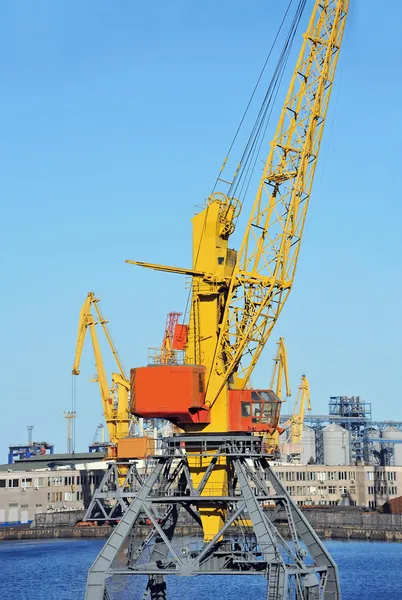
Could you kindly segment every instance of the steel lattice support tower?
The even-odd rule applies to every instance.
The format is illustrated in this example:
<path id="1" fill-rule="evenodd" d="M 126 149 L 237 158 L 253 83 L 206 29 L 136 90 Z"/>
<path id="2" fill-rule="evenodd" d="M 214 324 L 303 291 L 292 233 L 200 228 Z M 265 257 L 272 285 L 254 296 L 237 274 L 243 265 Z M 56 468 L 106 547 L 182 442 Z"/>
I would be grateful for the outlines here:
<path id="1" fill-rule="evenodd" d="M 206 435 L 202 436 L 177 436 L 165 439 L 162 454 L 151 457 L 146 475 L 139 473 L 135 463 L 131 463 L 124 481 L 119 481 L 118 464 L 111 465 L 95 495 L 90 508 L 93 512 L 92 518 L 120 520 L 89 571 L 85 600 L 103 600 L 109 597 L 106 580 L 111 577 L 117 582 L 121 577 L 146 575 L 148 580 L 143 595 L 133 596 L 157 600 L 167 600 L 169 595 L 165 576 L 187 577 L 201 575 L 253 575 L 266 578 L 266 600 L 340 600 L 340 590 L 336 566 L 322 543 L 270 467 L 266 455 L 262 453 L 261 438 L 250 434 L 233 436 Z M 226 519 L 212 540 L 203 541 L 200 508 L 207 505 L 226 511 Z M 213 474 L 223 459 L 234 474 L 227 489 L 219 497 L 214 493 Z M 212 458 L 208 468 L 196 488 L 190 475 L 189 453 L 202 461 L 206 455 Z M 183 512 L 191 519 L 193 531 L 199 530 L 199 536 L 191 541 L 176 534 L 176 528 Z M 125 566 L 115 560 L 125 548 Z M 290 537 L 290 543 L 283 538 Z"/>

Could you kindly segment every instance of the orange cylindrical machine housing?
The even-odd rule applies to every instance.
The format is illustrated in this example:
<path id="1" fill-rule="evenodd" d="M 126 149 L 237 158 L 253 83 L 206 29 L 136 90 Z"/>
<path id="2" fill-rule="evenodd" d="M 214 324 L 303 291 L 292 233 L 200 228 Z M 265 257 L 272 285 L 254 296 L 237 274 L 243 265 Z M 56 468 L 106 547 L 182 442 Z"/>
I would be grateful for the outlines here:
<path id="1" fill-rule="evenodd" d="M 167 365 L 153 365 L 130 369 L 130 381 L 131 401 L 130 410 L 134 415 L 145 418 L 158 418 L 167 419 L 174 423 L 181 424 L 210 423 L 210 414 L 208 409 L 205 405 L 205 367 L 197 365 Z"/>

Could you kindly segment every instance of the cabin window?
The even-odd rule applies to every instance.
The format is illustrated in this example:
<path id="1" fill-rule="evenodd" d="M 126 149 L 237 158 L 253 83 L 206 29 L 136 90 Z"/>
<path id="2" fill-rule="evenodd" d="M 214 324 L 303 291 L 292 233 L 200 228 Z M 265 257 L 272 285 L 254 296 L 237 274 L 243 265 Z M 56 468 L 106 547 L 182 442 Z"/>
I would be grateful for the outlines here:
<path id="1" fill-rule="evenodd" d="M 253 402 L 252 407 L 252 413 L 253 417 L 259 417 L 261 414 L 261 403 L 259 402 Z"/>
<path id="2" fill-rule="evenodd" d="M 250 412 L 250 403 L 246 402 L 242 402 L 242 417 L 250 417 L 251 413 Z"/>

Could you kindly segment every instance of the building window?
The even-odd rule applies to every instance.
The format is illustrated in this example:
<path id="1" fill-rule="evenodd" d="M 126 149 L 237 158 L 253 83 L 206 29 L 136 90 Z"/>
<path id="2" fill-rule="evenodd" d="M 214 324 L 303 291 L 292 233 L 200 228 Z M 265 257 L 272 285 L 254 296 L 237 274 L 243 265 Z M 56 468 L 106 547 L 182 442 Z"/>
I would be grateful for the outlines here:
<path id="1" fill-rule="evenodd" d="M 356 492 L 356 486 L 352 485 L 354 486 L 351 485 L 349 489 L 349 490 L 351 494 L 355 494 Z"/>
<path id="2" fill-rule="evenodd" d="M 328 486 L 328 493 L 331 494 L 336 494 L 336 486 Z"/>
<path id="3" fill-rule="evenodd" d="M 387 474 L 388 481 L 396 481 L 396 472 L 391 472 L 390 470 Z"/>
<path id="4" fill-rule="evenodd" d="M 21 509 L 28 509 L 28 504 L 22 504 L 21 507 Z"/>
<path id="5" fill-rule="evenodd" d="M 0 479 L 0 488 L 5 488 L 6 486 L 6 480 L 4 479 Z"/>
<path id="6" fill-rule="evenodd" d="M 44 487 L 44 478 L 42 477 L 37 477 L 39 478 L 35 478 L 34 485 L 35 483 L 35 487 L 41 488 Z"/>
<path id="7" fill-rule="evenodd" d="M 9 479 L 8 482 L 8 488 L 18 488 L 19 486 L 19 479 Z"/>
<path id="8" fill-rule="evenodd" d="M 36 506 L 35 504 L 36 508 L 42 508 L 42 504 L 36 504 Z"/>
<path id="9" fill-rule="evenodd" d="M 31 488 L 32 486 L 32 478 L 22 478 L 21 482 L 21 486 L 23 489 L 26 488 Z"/>
<path id="10" fill-rule="evenodd" d="M 375 480 L 374 479 L 374 472 L 367 472 L 367 479 L 371 481 Z"/>

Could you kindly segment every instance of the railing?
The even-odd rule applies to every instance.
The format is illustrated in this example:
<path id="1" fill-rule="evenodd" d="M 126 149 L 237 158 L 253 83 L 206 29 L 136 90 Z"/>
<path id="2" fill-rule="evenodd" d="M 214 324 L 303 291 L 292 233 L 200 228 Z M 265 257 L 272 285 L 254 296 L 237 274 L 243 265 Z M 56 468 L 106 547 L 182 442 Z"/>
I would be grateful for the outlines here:
<path id="1" fill-rule="evenodd" d="M 153 365 L 181 365 L 185 364 L 185 352 L 182 350 L 177 350 L 171 349 L 171 350 L 159 348 L 148 348 L 148 364 Z"/>

